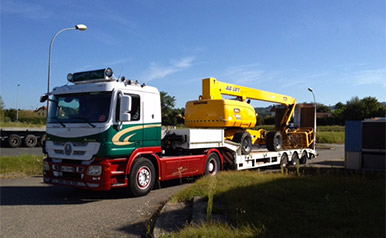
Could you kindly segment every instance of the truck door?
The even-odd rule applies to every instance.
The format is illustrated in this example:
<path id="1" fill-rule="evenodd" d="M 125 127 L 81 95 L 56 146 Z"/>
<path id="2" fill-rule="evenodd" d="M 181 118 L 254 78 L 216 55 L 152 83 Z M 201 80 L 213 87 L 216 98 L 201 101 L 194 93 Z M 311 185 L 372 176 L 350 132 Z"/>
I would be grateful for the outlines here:
<path id="1" fill-rule="evenodd" d="M 138 92 L 133 93 L 119 92 L 118 97 L 116 108 L 116 120 L 118 124 L 118 128 L 117 132 L 112 139 L 113 144 L 118 147 L 114 148 L 119 154 L 123 153 L 127 155 L 136 149 L 143 147 L 143 130 L 144 122 L 143 124 L 142 101 L 142 93 Z M 120 118 L 122 113 L 126 114 L 124 119 Z M 125 97 L 125 100 L 121 99 Z"/>

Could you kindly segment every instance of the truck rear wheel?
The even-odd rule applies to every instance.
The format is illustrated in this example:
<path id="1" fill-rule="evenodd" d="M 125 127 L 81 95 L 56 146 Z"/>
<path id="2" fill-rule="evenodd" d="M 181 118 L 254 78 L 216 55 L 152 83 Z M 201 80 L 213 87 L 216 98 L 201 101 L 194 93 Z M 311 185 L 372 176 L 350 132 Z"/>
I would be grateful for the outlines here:
<path id="1" fill-rule="evenodd" d="M 31 134 L 27 135 L 24 139 L 24 145 L 28 147 L 35 147 L 37 145 L 38 141 L 36 136 Z"/>
<path id="2" fill-rule="evenodd" d="M 278 131 L 272 131 L 267 134 L 266 145 L 267 143 L 267 149 L 270 151 L 278 151 L 282 150 L 282 145 L 283 141 L 281 133 Z"/>
<path id="3" fill-rule="evenodd" d="M 242 154 L 247 155 L 252 151 L 252 139 L 251 135 L 247 132 L 238 132 L 234 134 L 233 139 L 234 142 L 242 144 L 241 145 L 241 150 Z"/>
<path id="4" fill-rule="evenodd" d="M 155 170 L 154 166 L 151 161 L 145 158 L 140 157 L 142 158 L 137 158 L 134 163 L 130 174 L 130 189 L 134 196 L 142 196 L 146 195 L 150 192 L 153 187 L 155 183 Z"/>
<path id="5" fill-rule="evenodd" d="M 217 174 L 220 170 L 220 161 L 219 157 L 217 153 L 213 152 L 208 156 L 206 164 L 205 175 L 213 175 Z"/>
<path id="6" fill-rule="evenodd" d="M 8 138 L 8 146 L 14 148 L 19 147 L 21 144 L 21 137 L 19 135 L 15 134 L 11 134 Z"/>

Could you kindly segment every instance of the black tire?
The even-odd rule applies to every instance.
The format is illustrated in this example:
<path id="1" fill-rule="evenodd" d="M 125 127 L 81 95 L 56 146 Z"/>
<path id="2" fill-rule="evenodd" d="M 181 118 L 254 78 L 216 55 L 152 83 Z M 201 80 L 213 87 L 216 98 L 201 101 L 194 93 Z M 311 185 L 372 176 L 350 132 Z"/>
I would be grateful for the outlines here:
<path id="1" fill-rule="evenodd" d="M 218 173 L 221 169 L 221 166 L 219 157 L 217 153 L 213 152 L 208 156 L 206 164 L 205 175 L 214 175 Z"/>
<path id="2" fill-rule="evenodd" d="M 28 135 L 24 138 L 24 142 L 23 140 L 25 146 L 28 147 L 35 147 L 38 143 L 37 137 L 34 135 L 30 134 Z"/>
<path id="3" fill-rule="evenodd" d="M 155 183 L 155 170 L 154 166 L 151 161 L 145 158 L 140 157 L 136 159 L 132 167 L 130 175 L 130 181 L 129 181 L 131 193 L 135 196 L 143 196 L 148 194 L 152 189 Z"/>
<path id="4" fill-rule="evenodd" d="M 44 147 L 45 145 L 46 138 L 46 134 L 45 134 L 41 136 L 39 140 L 39 146 L 40 146 Z"/>
<path id="5" fill-rule="evenodd" d="M 292 154 L 291 159 L 291 164 L 292 166 L 296 166 L 297 164 L 298 162 L 299 164 L 299 157 L 297 152 L 296 151 Z"/>
<path id="6" fill-rule="evenodd" d="M 249 155 L 252 150 L 252 139 L 251 135 L 247 132 L 238 132 L 236 133 L 235 133 L 233 138 L 233 142 L 240 143 L 241 145 L 241 151 L 243 155 Z"/>
<path id="7" fill-rule="evenodd" d="M 306 164 L 307 162 L 307 156 L 308 158 L 307 153 L 306 151 L 303 151 L 302 155 L 299 161 L 300 164 Z"/>
<path id="8" fill-rule="evenodd" d="M 8 146 L 14 148 L 16 148 L 20 146 L 21 144 L 21 137 L 19 135 L 15 134 L 11 134 L 8 138 Z"/>
<path id="9" fill-rule="evenodd" d="M 288 166 L 288 157 L 287 153 L 283 153 L 282 157 L 281 155 L 280 166 L 282 168 L 287 168 Z"/>
<path id="10" fill-rule="evenodd" d="M 278 151 L 282 150 L 283 146 L 282 148 L 283 139 L 281 133 L 278 131 L 272 131 L 268 133 L 267 136 L 266 142 L 267 148 L 270 151 Z"/>

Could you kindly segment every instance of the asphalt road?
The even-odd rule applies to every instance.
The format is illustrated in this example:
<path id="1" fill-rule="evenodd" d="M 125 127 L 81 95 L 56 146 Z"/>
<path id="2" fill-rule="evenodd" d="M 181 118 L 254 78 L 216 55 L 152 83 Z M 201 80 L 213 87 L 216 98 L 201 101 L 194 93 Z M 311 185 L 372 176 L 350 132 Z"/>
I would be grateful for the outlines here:
<path id="1" fill-rule="evenodd" d="M 189 186 L 189 182 L 179 186 L 179 180 L 163 184 L 161 189 L 155 189 L 148 195 L 144 197 L 131 197 L 123 190 L 114 190 L 106 192 L 100 192 L 77 190 L 72 188 L 47 185 L 43 183 L 41 176 L 19 179 L 0 179 L 0 233 L 1 237 L 145 237 L 147 232 L 149 219 L 170 196 Z M 318 149 L 319 157 L 307 163 L 307 166 L 316 166 L 339 167 L 344 165 L 344 145 L 333 145 L 331 149 Z M 18 148 L 19 152 L 24 148 Z"/>
<path id="2" fill-rule="evenodd" d="M 153 190 L 148 196 L 138 198 L 129 196 L 122 190 L 115 190 L 107 192 L 98 192 L 78 190 L 66 187 L 59 187 L 43 184 L 41 176 L 22 179 L 1 179 L 0 233 L 2 237 L 145 237 L 149 219 L 170 196 L 189 186 L 189 182 L 181 185 L 177 182 L 166 184 L 166 188 Z"/>

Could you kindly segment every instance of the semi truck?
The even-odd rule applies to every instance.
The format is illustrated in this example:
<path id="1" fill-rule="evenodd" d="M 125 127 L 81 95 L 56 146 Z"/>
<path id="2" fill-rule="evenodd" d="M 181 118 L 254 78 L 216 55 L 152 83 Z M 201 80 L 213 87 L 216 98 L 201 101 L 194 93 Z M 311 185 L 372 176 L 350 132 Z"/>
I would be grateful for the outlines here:
<path id="1" fill-rule="evenodd" d="M 162 138 L 160 93 L 158 89 L 135 81 L 115 77 L 111 68 L 68 74 L 67 79 L 71 84 L 57 87 L 41 98 L 40 102 L 49 101 L 49 113 L 46 127 L 47 135 L 44 150 L 47 155 L 43 165 L 44 183 L 70 186 L 85 189 L 105 191 L 115 188 L 127 188 L 134 196 L 142 196 L 149 193 L 157 181 L 162 181 L 204 175 L 214 175 L 225 169 L 243 170 L 276 165 L 284 167 L 291 164 L 302 163 L 316 156 L 316 151 L 309 147 L 297 146 L 269 152 L 263 143 L 258 144 L 247 153 L 243 153 L 243 143 L 230 139 L 226 127 L 200 127 L 168 130 Z M 305 116 L 302 109 L 295 113 L 295 122 L 302 123 Z M 240 117 L 240 113 L 234 110 L 235 117 Z M 288 130 L 297 130 L 294 126 Z"/>

